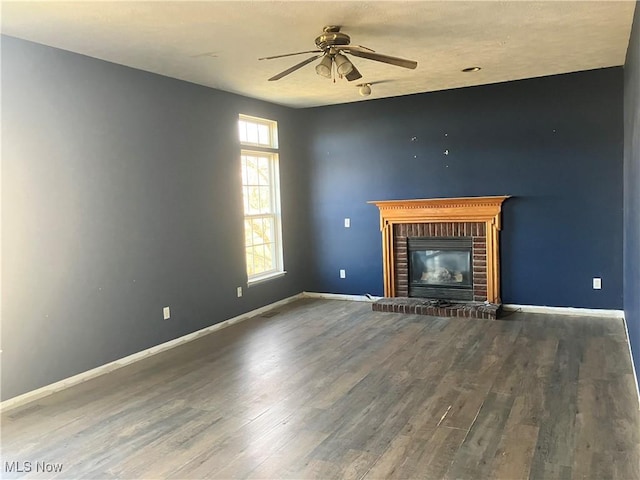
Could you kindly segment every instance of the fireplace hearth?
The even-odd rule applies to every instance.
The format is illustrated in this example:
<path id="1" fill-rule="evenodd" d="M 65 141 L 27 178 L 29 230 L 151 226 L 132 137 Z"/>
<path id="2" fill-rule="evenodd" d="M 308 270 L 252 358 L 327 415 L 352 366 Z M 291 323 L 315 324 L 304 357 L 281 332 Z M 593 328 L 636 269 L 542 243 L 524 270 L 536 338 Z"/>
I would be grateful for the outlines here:
<path id="1" fill-rule="evenodd" d="M 402 305 L 402 310 L 411 309 L 412 313 L 437 314 L 444 312 L 449 316 L 469 316 L 481 318 L 494 318 L 500 309 L 499 238 L 501 205 L 509 196 L 495 197 L 471 197 L 442 199 L 400 200 L 373 202 L 380 210 L 383 247 L 384 298 L 373 308 L 380 311 L 395 311 L 393 305 Z M 453 308 L 433 308 L 438 300 L 454 303 Z"/>

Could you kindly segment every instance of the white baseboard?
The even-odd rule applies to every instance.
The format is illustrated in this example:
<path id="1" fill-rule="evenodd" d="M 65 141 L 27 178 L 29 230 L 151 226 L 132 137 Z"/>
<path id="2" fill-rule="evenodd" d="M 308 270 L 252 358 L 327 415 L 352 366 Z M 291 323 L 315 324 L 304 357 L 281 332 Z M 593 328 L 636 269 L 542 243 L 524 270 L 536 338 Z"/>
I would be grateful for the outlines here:
<path id="1" fill-rule="evenodd" d="M 527 313 L 539 313 L 568 315 L 585 316 L 594 316 L 610 318 L 624 318 L 624 310 L 593 309 L 570 307 L 556 307 L 529 305 L 503 304 L 503 309 L 509 311 L 519 311 Z M 365 302 L 372 302 L 382 298 L 377 296 L 355 295 L 327 293 L 313 292 L 304 291 L 302 294 L 304 298 L 312 298 L 336 300 L 356 301 Z"/>
<path id="2" fill-rule="evenodd" d="M 336 294 L 330 293 L 308 292 L 304 291 L 302 294 L 304 298 L 313 298 L 335 300 L 357 301 L 362 302 L 371 302 L 379 299 L 382 297 L 371 296 L 370 298 L 364 295 L 358 295 Z"/>
<path id="3" fill-rule="evenodd" d="M 186 343 L 221 329 L 243 321 L 297 300 L 304 297 L 301 293 L 245 313 L 205 328 L 152 347 L 73 376 L 6 400 L 0 403 L 0 411 L 6 411 L 86 381 L 105 374 L 125 366 Z"/>
<path id="4" fill-rule="evenodd" d="M 541 306 L 529 305 L 503 304 L 503 310 L 510 311 L 520 311 L 526 313 L 534 313 L 555 314 L 564 315 L 587 316 L 593 316 L 611 318 L 624 319 L 624 311 L 622 310 L 594 309 L 570 307 L 561 307 Z"/>
<path id="5" fill-rule="evenodd" d="M 638 408 L 640 411 L 640 390 L 637 373 L 633 359 L 631 344 L 627 325 L 626 318 L 623 318 L 623 322 L 625 330 L 626 337 L 629 354 L 629 358 L 631 363 L 636 389 L 638 404 Z"/>
<path id="6" fill-rule="evenodd" d="M 595 309 L 571 307 L 559 307 L 528 305 L 508 304 L 503 304 L 503 309 L 507 311 L 520 311 L 526 313 L 535 313 L 565 315 L 582 316 L 590 316 L 617 319 L 622 319 L 626 330 L 627 328 L 623 310 L 599 309 Z M 354 295 L 312 292 L 305 291 L 301 294 L 305 298 L 311 298 L 368 302 L 376 301 L 381 298 L 376 296 Z M 638 404 L 640 409 L 640 390 L 638 384 L 638 378 L 633 361 L 629 339 L 628 330 L 626 332 L 629 353 L 638 395 Z"/>

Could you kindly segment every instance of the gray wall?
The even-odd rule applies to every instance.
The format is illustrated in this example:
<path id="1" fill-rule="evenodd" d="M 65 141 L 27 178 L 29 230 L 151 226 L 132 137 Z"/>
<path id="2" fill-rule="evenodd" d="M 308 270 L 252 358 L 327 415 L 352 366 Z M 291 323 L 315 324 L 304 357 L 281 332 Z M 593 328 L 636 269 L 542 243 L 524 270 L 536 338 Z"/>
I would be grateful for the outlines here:
<path id="1" fill-rule="evenodd" d="M 624 229 L 624 307 L 636 372 L 640 375 L 640 9 L 637 1 L 633 25 L 624 70 Z"/>
<path id="2" fill-rule="evenodd" d="M 2 37 L 2 397 L 7 399 L 300 292 L 305 276 L 304 174 L 298 160 L 299 137 L 296 111 L 8 37 Z M 236 299 L 236 286 L 246 286 L 237 131 L 237 113 L 268 117 L 280 121 L 281 173 L 286 277 L 246 289 L 244 298 Z M 172 319 L 162 320 L 162 306 L 171 306 Z"/>

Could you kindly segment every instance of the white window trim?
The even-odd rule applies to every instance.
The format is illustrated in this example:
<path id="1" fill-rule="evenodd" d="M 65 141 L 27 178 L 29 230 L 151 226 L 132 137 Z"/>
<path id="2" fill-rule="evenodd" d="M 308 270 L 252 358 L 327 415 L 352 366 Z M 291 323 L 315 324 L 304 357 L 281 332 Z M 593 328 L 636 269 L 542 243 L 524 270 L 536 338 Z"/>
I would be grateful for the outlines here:
<path id="1" fill-rule="evenodd" d="M 264 125 L 269 128 L 270 138 L 269 146 L 267 145 L 245 141 L 240 141 L 241 147 L 246 147 L 264 149 L 265 152 L 269 151 L 277 153 L 279 148 L 278 143 L 278 129 L 276 121 L 240 114 L 238 120 Z"/>
<path id="2" fill-rule="evenodd" d="M 287 272 L 284 268 L 284 249 L 282 231 L 282 220 L 280 186 L 279 159 L 277 136 L 277 122 L 256 117 L 240 114 L 238 120 L 242 120 L 267 125 L 270 133 L 270 146 L 251 142 L 240 141 L 240 155 L 270 155 L 270 187 L 274 208 L 273 212 L 268 214 L 245 214 L 243 205 L 243 219 L 267 217 L 274 217 L 275 268 L 268 271 L 249 276 L 246 260 L 246 251 L 247 245 L 243 242 L 245 265 L 245 272 L 247 276 L 247 286 L 251 286 L 284 276 Z"/>
<path id="3" fill-rule="evenodd" d="M 287 272 L 284 270 L 280 271 L 277 271 L 266 274 L 262 274 L 251 277 L 247 282 L 247 286 L 249 287 L 264 283 L 271 280 L 285 276 Z"/>

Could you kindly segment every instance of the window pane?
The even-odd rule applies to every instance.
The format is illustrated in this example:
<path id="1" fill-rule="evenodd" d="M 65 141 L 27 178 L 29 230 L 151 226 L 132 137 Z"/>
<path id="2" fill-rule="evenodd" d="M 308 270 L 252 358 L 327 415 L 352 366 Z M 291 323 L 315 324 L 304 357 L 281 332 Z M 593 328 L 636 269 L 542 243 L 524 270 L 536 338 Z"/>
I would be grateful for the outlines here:
<path id="1" fill-rule="evenodd" d="M 270 185 L 271 179 L 270 157 L 260 157 L 249 155 L 241 155 L 241 162 L 244 166 L 243 171 L 243 184 L 244 210 L 246 215 L 253 215 L 261 213 L 274 213 L 274 205 L 272 197 L 272 190 Z"/>
<path id="2" fill-rule="evenodd" d="M 276 131 L 277 127 L 277 122 L 261 119 L 253 119 L 250 117 L 246 117 L 241 115 L 238 123 L 239 131 L 239 138 L 241 143 L 258 145 L 268 147 L 277 148 L 277 135 Z"/>
<path id="3" fill-rule="evenodd" d="M 254 144 L 258 143 L 258 128 L 257 124 L 247 122 L 247 129 L 246 127 L 247 133 L 247 141 Z"/>
<path id="4" fill-rule="evenodd" d="M 242 184 L 245 185 L 248 183 L 247 171 L 246 160 L 246 156 L 241 156 L 241 170 Z"/>
<path id="5" fill-rule="evenodd" d="M 248 194 L 247 193 L 248 199 L 248 204 L 247 209 L 245 213 L 251 215 L 261 213 L 260 208 L 260 187 L 251 186 L 246 187 Z"/>
<path id="6" fill-rule="evenodd" d="M 274 220 L 273 218 L 262 218 L 262 229 L 264 241 L 263 243 L 270 243 L 274 242 L 273 232 L 275 227 L 273 226 Z"/>
<path id="7" fill-rule="evenodd" d="M 263 124 L 259 124 L 258 127 L 258 142 L 262 145 L 267 145 L 267 146 L 271 144 L 270 139 L 269 130 L 268 126 Z"/>
<path id="8" fill-rule="evenodd" d="M 245 231 L 245 246 L 250 246 L 253 244 L 252 239 L 252 224 L 251 220 L 245 219 L 244 225 Z"/>
<path id="9" fill-rule="evenodd" d="M 264 247 L 265 246 L 262 245 L 254 247 L 255 254 L 257 261 L 256 270 L 262 273 L 263 272 L 267 270 L 267 266 L 265 261 L 264 252 Z"/>
<path id="10" fill-rule="evenodd" d="M 263 245 L 253 246 L 254 264 L 254 268 L 256 274 L 262 273 L 268 270 L 267 265 L 265 260 L 264 249 Z"/>
<path id="11" fill-rule="evenodd" d="M 259 205 L 260 213 L 272 213 L 271 206 L 271 199 L 270 197 L 271 191 L 270 187 L 256 187 L 259 191 L 260 198 L 259 201 Z"/>
<path id="12" fill-rule="evenodd" d="M 263 255 L 264 259 L 265 271 L 273 270 L 274 268 L 273 261 L 272 263 L 272 258 L 269 245 L 264 245 L 263 248 Z"/>
<path id="13" fill-rule="evenodd" d="M 257 161 L 258 174 L 259 178 L 259 185 L 270 185 L 271 181 L 270 174 L 269 162 L 269 158 L 265 157 L 260 157 Z"/>
<path id="14" fill-rule="evenodd" d="M 251 230 L 252 234 L 251 241 L 253 245 L 261 245 L 265 243 L 264 240 L 263 226 L 262 219 L 259 218 L 255 219 L 255 218 L 250 221 L 251 223 Z"/>
<path id="15" fill-rule="evenodd" d="M 246 142 L 247 140 L 246 127 L 246 122 L 242 120 L 239 120 L 238 126 L 239 130 L 239 138 L 241 142 Z"/>
<path id="16" fill-rule="evenodd" d="M 268 244 L 264 246 L 265 262 L 269 265 L 269 269 L 271 269 L 272 268 L 274 255 L 273 254 L 273 244 Z"/>
<path id="17" fill-rule="evenodd" d="M 246 184 L 251 185 L 259 185 L 258 162 L 258 158 L 254 156 L 246 156 L 247 174 L 247 180 Z"/>

